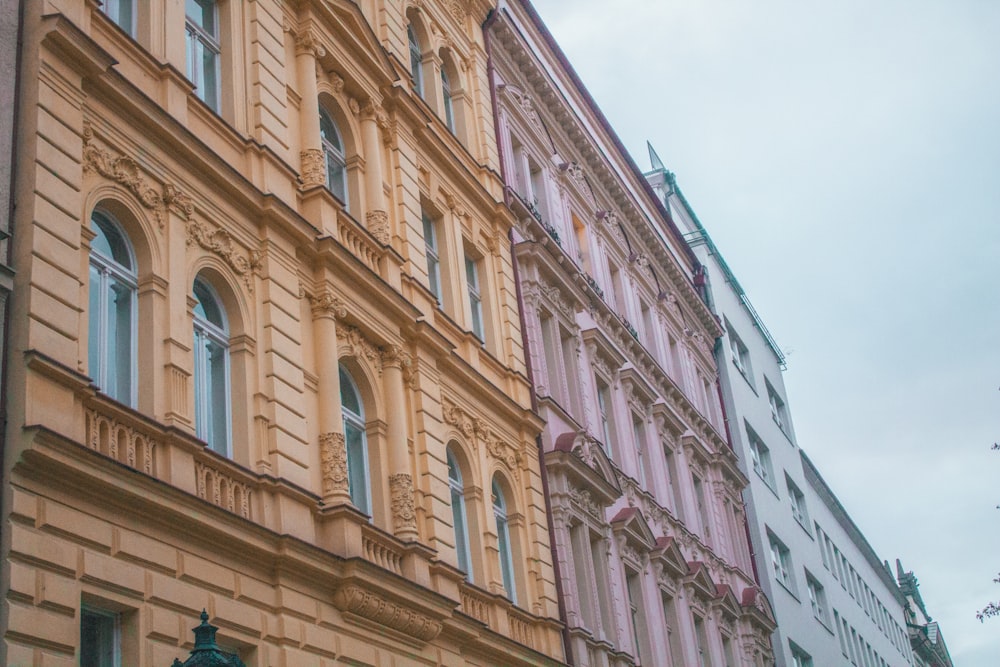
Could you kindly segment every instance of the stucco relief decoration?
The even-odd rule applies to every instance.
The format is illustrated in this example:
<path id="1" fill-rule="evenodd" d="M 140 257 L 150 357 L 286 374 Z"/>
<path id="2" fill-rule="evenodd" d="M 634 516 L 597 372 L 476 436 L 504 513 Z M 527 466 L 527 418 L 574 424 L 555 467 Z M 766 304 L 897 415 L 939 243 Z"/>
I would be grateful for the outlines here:
<path id="1" fill-rule="evenodd" d="M 188 247 L 196 242 L 203 249 L 213 252 L 224 260 L 236 274 L 242 277 L 247 287 L 248 291 L 253 292 L 253 275 L 261 269 L 261 251 L 251 249 L 245 252 L 238 248 L 231 234 L 223 229 L 213 229 L 207 224 L 201 221 L 189 221 L 186 226 Z"/>
<path id="2" fill-rule="evenodd" d="M 348 107 L 353 115 L 359 115 L 361 110 L 361 106 L 357 99 L 352 97 L 348 99 Z"/>
<path id="3" fill-rule="evenodd" d="M 570 491 L 570 500 L 574 503 L 589 515 L 599 521 L 603 521 L 602 510 L 602 506 L 595 501 L 588 490 L 572 488 Z"/>
<path id="4" fill-rule="evenodd" d="M 194 209 L 192 200 L 171 184 L 167 184 L 161 192 L 148 182 L 144 176 L 137 161 L 127 156 L 115 156 L 109 151 L 96 146 L 93 128 L 88 124 L 84 124 L 83 169 L 85 174 L 92 171 L 123 186 L 137 198 L 141 205 L 152 212 L 158 226 L 162 230 L 165 224 L 165 214 L 168 207 L 173 207 L 186 218 L 190 218 Z"/>
<path id="5" fill-rule="evenodd" d="M 394 473 L 389 476 L 391 503 L 391 510 L 395 531 L 408 528 L 416 529 L 415 513 L 414 488 L 412 477 L 409 473 Z"/>
<path id="6" fill-rule="evenodd" d="M 349 492 L 347 460 L 345 438 L 342 433 L 331 432 L 319 435 L 321 462 L 322 489 L 325 495 Z"/>
<path id="7" fill-rule="evenodd" d="M 251 487 L 247 484 L 235 480 L 230 476 L 197 460 L 195 464 L 196 482 L 196 489 L 198 497 L 233 513 L 248 519 L 250 518 Z"/>
<path id="8" fill-rule="evenodd" d="M 372 210 L 367 212 L 365 220 L 367 229 L 375 237 L 377 241 L 383 245 L 387 245 L 390 241 L 390 228 L 388 215 L 386 211 L 380 210 Z"/>
<path id="9" fill-rule="evenodd" d="M 329 77 L 332 89 L 335 94 L 339 95 L 343 92 L 345 84 L 343 77 L 339 73 L 335 72 L 331 72 Z"/>
<path id="10" fill-rule="evenodd" d="M 504 441 L 497 439 L 490 439 L 487 443 L 487 452 L 494 458 L 503 464 L 512 472 L 516 473 L 519 456 L 517 452 L 507 445 Z"/>
<path id="11" fill-rule="evenodd" d="M 556 307 L 556 309 L 573 323 L 575 316 L 575 312 L 573 308 L 563 297 L 561 290 L 557 287 L 553 286 L 549 286 L 543 283 L 537 283 L 537 288 L 547 301 Z"/>
<path id="12" fill-rule="evenodd" d="M 435 638 L 441 632 L 442 624 L 425 615 L 402 606 L 356 584 L 350 584 L 337 590 L 333 597 L 333 603 L 340 611 L 351 613 L 426 642 Z"/>
<path id="13" fill-rule="evenodd" d="M 342 301 L 329 290 L 324 290 L 321 294 L 308 296 L 314 318 L 325 317 L 333 317 L 337 319 L 342 319 L 346 317 L 347 313 L 346 304 Z"/>
<path id="14" fill-rule="evenodd" d="M 371 364 L 380 376 L 382 372 L 382 352 L 380 348 L 369 341 L 360 330 L 352 326 L 346 325 L 337 327 L 338 343 L 346 348 L 347 355 L 363 359 Z"/>
<path id="15" fill-rule="evenodd" d="M 326 168 L 324 156 L 322 150 L 317 148 L 310 148 L 300 151 L 301 172 L 300 177 L 300 181 L 303 187 L 309 187 L 321 185 L 325 185 L 326 181 Z"/>
<path id="16" fill-rule="evenodd" d="M 326 50 L 314 33 L 310 30 L 305 30 L 297 35 L 295 41 L 296 49 L 297 53 L 301 54 L 306 53 L 318 58 L 323 58 L 326 54 Z"/>
<path id="17" fill-rule="evenodd" d="M 560 168 L 576 185 L 589 203 L 595 204 L 595 198 L 583 172 L 581 165 L 577 162 L 573 161 L 560 164 Z"/>
<path id="18" fill-rule="evenodd" d="M 525 94 L 513 87 L 508 85 L 503 85 L 501 90 L 506 92 L 522 111 L 532 124 L 540 130 L 544 132 L 545 128 L 536 110 L 531 97 Z"/>
<path id="19" fill-rule="evenodd" d="M 451 14 L 459 24 L 464 25 L 464 22 L 467 15 L 466 9 L 460 0 L 448 0 L 447 7 Z"/>

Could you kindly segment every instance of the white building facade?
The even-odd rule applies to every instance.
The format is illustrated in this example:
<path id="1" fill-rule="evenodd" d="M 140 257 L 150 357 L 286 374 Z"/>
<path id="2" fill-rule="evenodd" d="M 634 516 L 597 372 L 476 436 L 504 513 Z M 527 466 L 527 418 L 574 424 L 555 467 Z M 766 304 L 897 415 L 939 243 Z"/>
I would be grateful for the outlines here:
<path id="1" fill-rule="evenodd" d="M 771 638 L 778 667 L 850 665 L 880 667 L 912 664 L 905 636 L 901 598 L 895 583 L 835 497 L 797 445 L 782 376 L 785 359 L 731 271 L 678 188 L 673 174 L 665 169 L 651 150 L 654 170 L 646 175 L 707 271 L 703 285 L 712 308 L 725 330 L 715 349 L 728 432 L 740 459 L 740 467 L 750 481 L 744 495 L 757 577 L 773 607 L 777 628 Z"/>
<path id="2" fill-rule="evenodd" d="M 711 346 L 722 330 L 694 286 L 699 264 L 528 3 L 501 2 L 486 28 L 500 150 L 508 203 L 516 217 L 513 239 L 527 356 L 539 414 L 547 424 L 541 438 L 569 663 L 587 667 L 668 666 L 762 667 L 773 663 L 768 639 L 773 627 L 769 605 L 754 582 L 740 494 L 747 481 L 726 438 Z"/>

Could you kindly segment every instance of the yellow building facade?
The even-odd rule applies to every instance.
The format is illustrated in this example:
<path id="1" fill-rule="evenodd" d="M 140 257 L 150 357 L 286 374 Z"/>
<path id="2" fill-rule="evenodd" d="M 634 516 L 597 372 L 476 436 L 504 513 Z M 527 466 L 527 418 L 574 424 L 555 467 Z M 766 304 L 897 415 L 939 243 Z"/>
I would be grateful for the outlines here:
<path id="1" fill-rule="evenodd" d="M 40 0 L 25 2 L 19 97 L 9 364 L 2 510 L 3 594 L 1 661 L 7 665 L 164 665 L 187 657 L 202 608 L 219 628 L 218 642 L 252 667 L 300 665 L 556 665 L 564 659 L 537 443 L 543 425 L 531 408 L 511 259 L 512 213 L 504 206 L 482 28 L 491 6 L 481 0 L 243 0 Z"/>

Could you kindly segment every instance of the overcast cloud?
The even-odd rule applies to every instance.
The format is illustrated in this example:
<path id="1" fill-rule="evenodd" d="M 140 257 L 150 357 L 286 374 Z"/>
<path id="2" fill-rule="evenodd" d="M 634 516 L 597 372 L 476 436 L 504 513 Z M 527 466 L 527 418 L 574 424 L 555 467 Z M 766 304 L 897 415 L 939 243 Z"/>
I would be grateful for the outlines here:
<path id="1" fill-rule="evenodd" d="M 1000 436 L 1000 108 L 1000 2 L 989 0 L 851 0 L 818 3 L 789 0 L 575 0 L 537 0 L 536 7 L 641 168 L 649 169 L 644 140 L 650 139 L 789 358 L 786 380 L 797 437 L 880 556 L 915 570 L 931 615 L 939 621 L 957 666 L 992 667 L 1000 663 L 1000 618 L 980 624 L 974 612 L 1000 596 L 1000 585 L 990 583 L 1000 569 L 1000 455 L 988 449 Z"/>

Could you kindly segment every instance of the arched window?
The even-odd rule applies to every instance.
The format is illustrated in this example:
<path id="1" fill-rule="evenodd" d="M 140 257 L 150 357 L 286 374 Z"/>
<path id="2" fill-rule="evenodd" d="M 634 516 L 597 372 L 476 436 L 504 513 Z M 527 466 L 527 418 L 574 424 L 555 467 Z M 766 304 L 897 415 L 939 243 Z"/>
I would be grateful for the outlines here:
<path id="1" fill-rule="evenodd" d="M 450 447 L 446 452 L 447 458 L 449 485 L 451 492 L 451 501 L 458 559 L 458 565 L 466 574 L 468 580 L 473 581 L 473 575 L 470 554 L 468 526 L 464 495 L 464 487 L 461 472 Z"/>
<path id="2" fill-rule="evenodd" d="M 327 187 L 344 205 L 345 209 L 349 210 L 349 200 L 348 195 L 346 161 L 344 146 L 339 130 L 332 118 L 324 109 L 319 108 L 321 138 L 327 173 Z"/>
<path id="3" fill-rule="evenodd" d="M 194 372 L 196 433 L 211 449 L 224 456 L 231 457 L 231 437 L 229 331 L 224 309 L 216 292 L 207 282 L 199 278 L 194 281 L 193 294 L 195 300 L 193 328 L 194 332 Z"/>
<path id="4" fill-rule="evenodd" d="M 456 130 L 453 104 L 451 86 L 450 80 L 444 66 L 441 69 L 441 77 L 443 96 L 443 106 L 446 125 L 453 134 Z"/>
<path id="5" fill-rule="evenodd" d="M 349 491 L 352 503 L 364 513 L 371 515 L 369 469 L 367 439 L 363 403 L 356 385 L 347 370 L 341 365 L 339 369 L 340 390 L 347 460 Z"/>
<path id="6" fill-rule="evenodd" d="M 95 210 L 91 218 L 91 231 L 96 235 L 91 243 L 89 278 L 89 329 L 88 352 L 89 371 L 94 381 L 106 395 L 134 407 L 136 401 L 136 335 L 137 307 L 136 266 L 133 252 L 126 236 L 117 222 L 107 214 Z"/>
<path id="7" fill-rule="evenodd" d="M 516 589 L 514 581 L 513 560 L 507 514 L 507 506 L 503 492 L 495 476 L 492 483 L 492 501 L 497 530 L 499 557 L 501 573 L 505 589 L 510 600 L 516 604 Z"/>
<path id="8" fill-rule="evenodd" d="M 408 49 L 409 49 L 411 75 L 413 82 L 413 87 L 417 94 L 424 98 L 424 91 L 422 71 L 422 56 L 421 49 L 412 25 L 407 26 Z"/>

